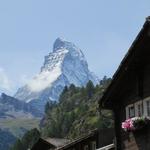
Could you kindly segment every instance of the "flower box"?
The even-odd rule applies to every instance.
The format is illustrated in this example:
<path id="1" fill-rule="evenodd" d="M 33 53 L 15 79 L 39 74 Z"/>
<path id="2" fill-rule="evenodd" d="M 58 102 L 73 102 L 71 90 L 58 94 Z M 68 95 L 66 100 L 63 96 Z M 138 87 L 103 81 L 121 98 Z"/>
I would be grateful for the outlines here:
<path id="1" fill-rule="evenodd" d="M 148 117 L 133 117 L 135 118 L 130 118 L 126 120 L 123 122 L 122 123 L 122 129 L 127 132 L 129 132 L 139 130 L 144 128 L 149 125 L 150 125 L 150 118 Z"/>

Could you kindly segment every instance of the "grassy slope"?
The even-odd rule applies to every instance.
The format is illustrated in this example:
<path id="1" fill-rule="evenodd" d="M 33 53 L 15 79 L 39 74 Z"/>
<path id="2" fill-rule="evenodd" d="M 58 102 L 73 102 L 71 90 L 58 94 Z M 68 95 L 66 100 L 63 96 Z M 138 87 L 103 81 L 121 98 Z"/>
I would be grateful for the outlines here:
<path id="1" fill-rule="evenodd" d="M 10 119 L 0 120 L 0 128 L 3 129 L 7 129 L 15 136 L 19 138 L 20 137 L 25 133 L 25 131 L 29 130 L 33 128 L 39 128 L 39 126 L 38 126 L 40 121 L 41 120 L 36 118 L 34 119 L 26 119 L 18 118 L 16 119 Z"/>

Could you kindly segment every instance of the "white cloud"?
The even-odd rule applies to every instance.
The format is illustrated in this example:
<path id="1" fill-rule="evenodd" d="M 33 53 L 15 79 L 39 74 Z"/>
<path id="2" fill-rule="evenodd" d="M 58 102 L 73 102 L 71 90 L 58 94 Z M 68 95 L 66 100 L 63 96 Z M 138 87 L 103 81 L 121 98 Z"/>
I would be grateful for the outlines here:
<path id="1" fill-rule="evenodd" d="M 2 68 L 0 68 L 0 92 L 11 92 L 12 88 L 12 84 L 10 80 L 9 80 L 7 75 L 6 74 L 5 70 Z"/>
<path id="2" fill-rule="evenodd" d="M 32 90 L 34 92 L 39 92 L 50 86 L 51 86 L 52 83 L 60 76 L 61 72 L 60 68 L 58 67 L 56 67 L 56 68 L 51 71 L 52 72 L 46 71 L 44 71 L 37 75 L 31 80 L 27 83 L 29 84 L 27 84 L 31 91 Z"/>
<path id="3" fill-rule="evenodd" d="M 21 76 L 19 82 L 20 86 L 27 84 L 31 79 L 32 78 L 25 74 Z"/>

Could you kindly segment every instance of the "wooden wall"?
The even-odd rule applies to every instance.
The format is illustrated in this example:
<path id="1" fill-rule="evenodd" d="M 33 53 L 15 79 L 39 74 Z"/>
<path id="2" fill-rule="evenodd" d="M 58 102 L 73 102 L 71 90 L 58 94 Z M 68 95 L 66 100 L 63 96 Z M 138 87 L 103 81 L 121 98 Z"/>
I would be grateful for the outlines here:
<path id="1" fill-rule="evenodd" d="M 126 115 L 125 108 L 128 104 L 131 104 L 150 96 L 150 63 L 148 63 L 143 69 L 143 97 L 139 96 L 138 91 L 138 80 L 137 72 L 133 71 L 131 71 L 129 75 L 125 81 L 128 82 L 127 86 L 123 88 L 122 97 L 123 98 L 119 97 L 120 101 L 119 103 L 119 107 L 116 107 L 116 110 L 117 116 L 115 119 L 116 124 L 121 127 L 121 123 L 126 119 Z M 150 127 L 147 128 L 142 130 L 131 133 L 127 133 L 122 129 L 118 127 L 117 126 L 116 132 L 120 134 L 120 143 L 121 147 L 116 150 L 150 150 Z"/>

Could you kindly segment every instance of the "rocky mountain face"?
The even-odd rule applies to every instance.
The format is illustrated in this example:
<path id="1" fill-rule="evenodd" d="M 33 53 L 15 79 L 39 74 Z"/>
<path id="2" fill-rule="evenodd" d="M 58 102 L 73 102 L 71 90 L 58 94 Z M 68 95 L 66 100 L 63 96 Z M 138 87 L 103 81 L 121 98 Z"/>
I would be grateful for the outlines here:
<path id="1" fill-rule="evenodd" d="M 68 86 L 73 83 L 75 85 L 81 87 L 81 86 L 85 86 L 90 79 L 95 85 L 98 84 L 99 80 L 98 79 L 94 74 L 89 71 L 87 62 L 81 50 L 72 43 L 59 38 L 54 42 L 53 48 L 53 52 L 49 53 L 49 55 L 45 56 L 45 60 L 40 72 L 30 81 L 24 86 L 18 90 L 14 97 L 24 102 L 31 104 L 32 106 L 36 106 L 39 110 L 43 110 L 44 106 L 45 105 L 47 101 L 52 100 L 57 101 L 59 98 L 59 96 L 65 86 Z"/>
<path id="2" fill-rule="evenodd" d="M 3 93 L 2 94 L 0 97 L 0 119 L 9 119 L 13 118 L 14 119 L 19 117 L 20 118 L 26 118 L 41 117 L 42 115 L 42 113 L 41 113 L 29 104 L 12 97 L 9 96 Z"/>

